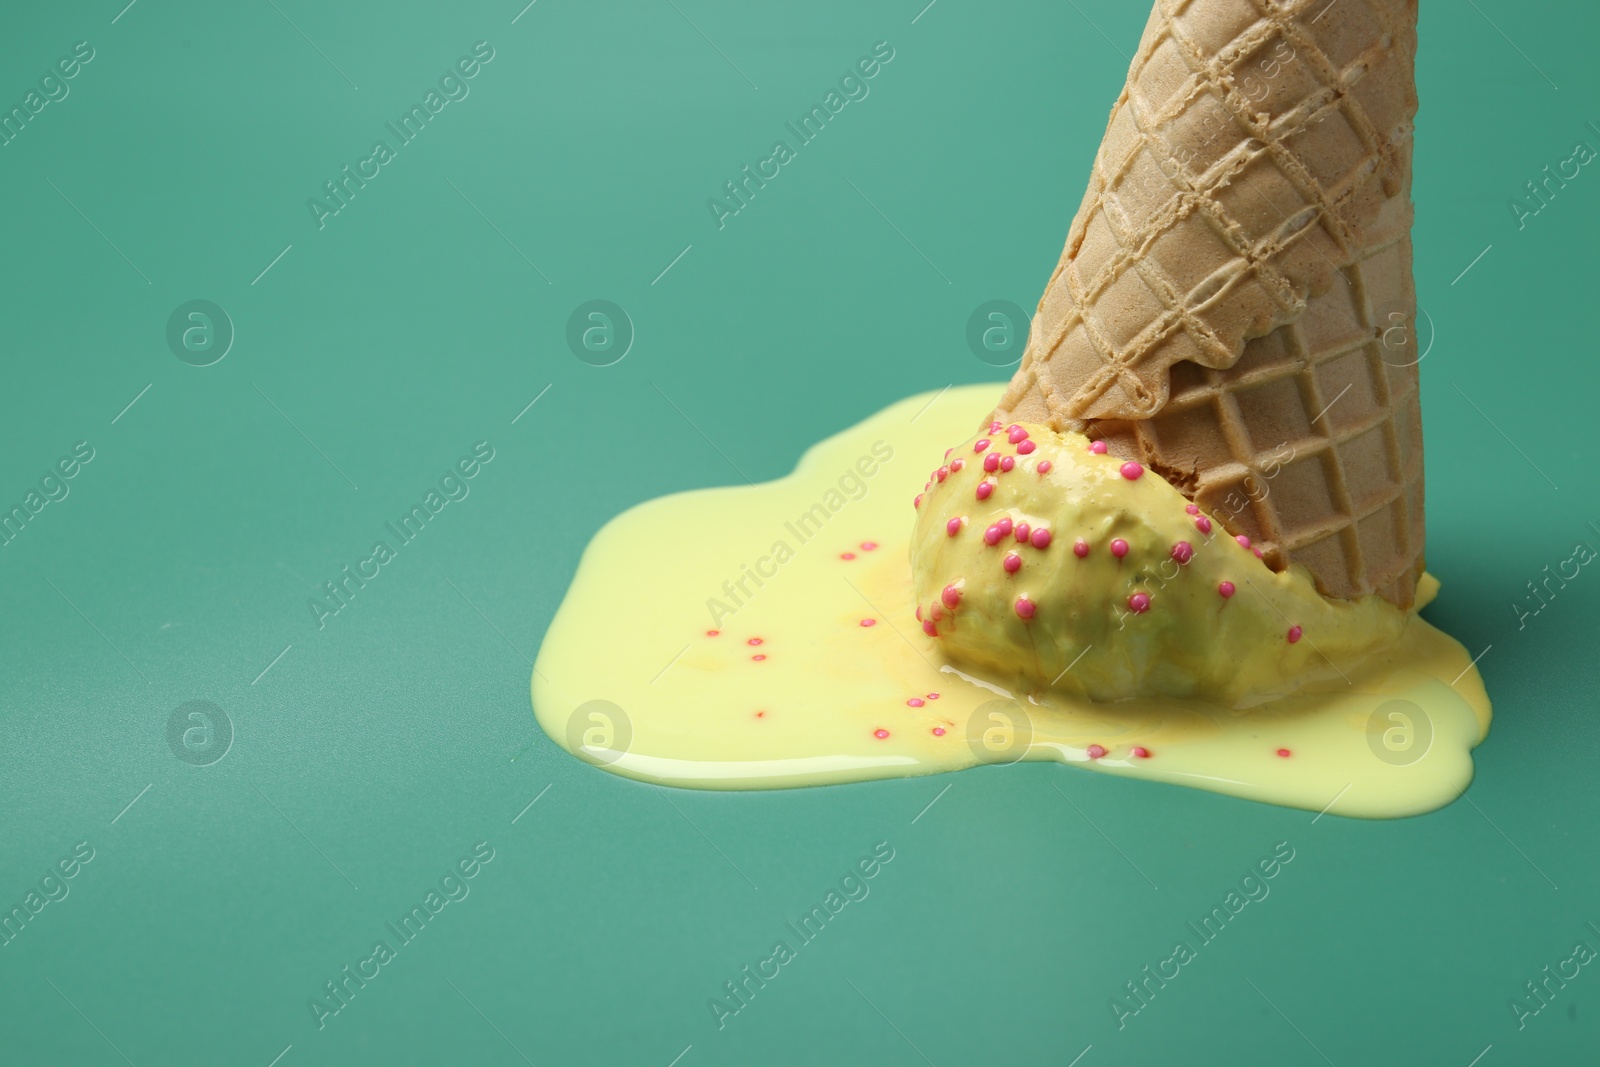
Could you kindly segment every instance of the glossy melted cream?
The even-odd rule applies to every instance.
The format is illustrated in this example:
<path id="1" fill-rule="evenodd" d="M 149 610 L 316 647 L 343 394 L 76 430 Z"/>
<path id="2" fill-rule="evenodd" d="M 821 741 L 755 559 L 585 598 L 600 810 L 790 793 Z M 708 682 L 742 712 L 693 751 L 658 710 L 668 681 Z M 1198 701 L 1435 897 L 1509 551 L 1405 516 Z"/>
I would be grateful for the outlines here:
<path id="1" fill-rule="evenodd" d="M 531 685 L 535 711 L 542 728 L 565 749 L 618 773 L 663 785 L 724 789 L 774 788 L 936 773 L 982 764 L 1046 759 L 1339 815 L 1389 817 L 1430 811 L 1455 799 L 1472 778 L 1471 750 L 1487 733 L 1491 708 L 1480 677 L 1460 644 L 1414 615 L 1391 645 L 1291 695 L 1240 711 L 1195 699 L 1134 699 L 1097 704 L 1056 689 L 1028 691 L 1017 681 L 972 676 L 949 665 L 915 619 L 909 553 L 916 496 L 931 462 L 970 432 L 999 393 L 990 385 L 909 398 L 809 450 L 793 475 L 764 485 L 691 492 L 648 502 L 614 519 L 595 536 L 540 651 Z M 1418 604 L 1430 601 L 1439 586 L 1427 577 Z"/>

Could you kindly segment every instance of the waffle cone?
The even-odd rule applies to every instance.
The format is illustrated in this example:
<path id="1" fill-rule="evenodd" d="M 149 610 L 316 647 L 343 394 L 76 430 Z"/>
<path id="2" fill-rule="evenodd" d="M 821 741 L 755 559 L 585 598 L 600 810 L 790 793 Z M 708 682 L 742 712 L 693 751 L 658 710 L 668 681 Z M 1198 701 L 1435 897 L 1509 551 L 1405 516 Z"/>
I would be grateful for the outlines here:
<path id="1" fill-rule="evenodd" d="M 1423 567 L 1423 473 L 1411 252 L 1411 157 L 1417 0 L 1158 0 L 1097 155 L 1090 184 L 1032 324 L 1028 349 L 994 417 L 1039 422 L 1105 439 L 1112 454 L 1139 460 L 1170 481 L 1235 534 L 1248 536 L 1274 570 L 1303 563 L 1327 596 L 1352 599 L 1374 593 L 1409 608 Z"/>

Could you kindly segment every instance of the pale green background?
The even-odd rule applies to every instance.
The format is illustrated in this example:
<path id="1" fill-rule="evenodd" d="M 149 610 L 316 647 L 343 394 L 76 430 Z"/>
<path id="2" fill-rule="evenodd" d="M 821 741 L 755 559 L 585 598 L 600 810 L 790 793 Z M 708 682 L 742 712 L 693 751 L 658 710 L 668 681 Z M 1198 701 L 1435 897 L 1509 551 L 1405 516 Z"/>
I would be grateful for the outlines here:
<path id="1" fill-rule="evenodd" d="M 515 1064 L 645 1064 L 806 1064 L 1024 1064 L 1111 1063 L 1442 1064 L 1593 1063 L 1600 975 L 1585 971 L 1519 1033 L 1507 1001 L 1600 920 L 1596 705 L 1600 579 L 1587 570 L 1520 631 L 1511 604 L 1596 527 L 1594 307 L 1599 176 L 1589 166 L 1520 232 L 1506 202 L 1582 137 L 1600 148 L 1596 19 L 1588 7 L 1548 0 L 1426 4 L 1419 69 L 1417 283 L 1438 338 L 1425 363 L 1430 564 L 1445 589 L 1429 616 L 1478 654 L 1498 712 L 1468 799 L 1422 819 L 1362 823 L 1042 765 L 812 791 L 668 796 L 574 762 L 539 733 L 527 703 L 528 665 L 591 532 L 623 508 L 669 491 L 740 480 L 685 415 L 758 480 L 782 475 L 807 445 L 912 392 L 1005 377 L 966 350 L 966 315 L 992 298 L 1032 307 L 1055 260 L 1146 11 L 1143 4 L 922 2 L 754 5 L 698 0 L 609 4 L 488 2 L 321 5 L 299 0 L 137 1 L 9 5 L 0 22 L 0 101 L 13 102 L 81 38 L 99 54 L 0 157 L 6 228 L 0 502 L 12 503 L 80 438 L 98 455 L 0 556 L 5 608 L 0 679 L 0 904 L 9 907 L 79 839 L 94 859 L 0 957 L 0 1062 L 23 1064 Z M 877 840 L 898 849 L 872 890 L 719 1034 L 705 1002 Z M 1272 890 L 1119 1034 L 1106 1001 L 1280 839 L 1298 849 Z M 319 1033 L 305 1002 L 479 839 L 497 849 L 471 890 Z M 481 438 L 498 456 L 433 526 L 320 633 L 304 602 Z M 819 139 L 721 233 L 703 203 L 879 39 L 897 56 Z M 498 54 L 434 123 L 319 233 L 303 203 L 480 38 Z M 597 370 L 566 350 L 566 316 L 592 297 L 625 306 L 639 337 L 621 364 Z M 166 350 L 168 313 L 197 297 L 226 307 L 239 334 L 227 359 L 194 369 Z M 197 698 L 222 705 L 238 732 L 228 756 L 209 768 L 179 762 L 164 737 L 172 709 Z"/>

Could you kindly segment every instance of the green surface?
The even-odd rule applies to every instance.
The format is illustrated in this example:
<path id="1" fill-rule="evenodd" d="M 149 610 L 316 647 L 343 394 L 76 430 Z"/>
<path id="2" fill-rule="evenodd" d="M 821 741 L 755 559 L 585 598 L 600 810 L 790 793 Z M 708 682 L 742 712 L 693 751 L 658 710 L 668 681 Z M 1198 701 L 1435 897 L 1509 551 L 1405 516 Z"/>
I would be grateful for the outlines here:
<path id="1" fill-rule="evenodd" d="M 527 702 L 528 665 L 590 534 L 626 506 L 678 489 L 780 476 L 809 444 L 912 392 L 1007 376 L 967 350 L 967 315 L 990 299 L 1032 307 L 1054 262 L 1146 11 L 1143 4 L 812 3 L 776 11 L 698 0 L 607 5 L 494 3 L 325 5 L 114 0 L 11 7 L 0 19 L 0 100 L 15 104 L 81 39 L 95 56 L 0 154 L 7 226 L 0 501 L 17 503 L 80 440 L 95 454 L 0 553 L 3 618 L 0 905 L 12 907 L 82 840 L 95 855 L 0 953 L 1 1062 L 23 1064 L 503 1064 L 994 1063 L 1108 1063 L 1459 1064 L 1594 1062 L 1597 975 L 1585 968 L 1520 1032 L 1508 1001 L 1581 940 L 1600 949 L 1594 714 L 1600 579 L 1586 570 L 1521 626 L 1512 605 L 1596 530 L 1593 307 L 1600 175 L 1587 165 L 1520 229 L 1507 201 L 1581 140 L 1600 148 L 1595 15 L 1552 0 L 1425 5 L 1416 168 L 1418 287 L 1437 339 L 1424 364 L 1431 566 L 1445 589 L 1429 616 L 1478 653 L 1498 714 L 1468 798 L 1423 819 L 1360 823 L 1043 765 L 800 792 L 668 795 L 569 759 L 538 731 Z M 895 55 L 826 130 L 719 232 L 704 203 L 882 39 Z M 851 906 L 719 1032 L 707 1005 L 880 840 L 896 854 Z M 1282 840 L 1296 858 L 1120 1032 L 1107 1003 Z M 320 231 L 306 204 L 481 39 L 495 58 Z M 306 604 L 482 440 L 493 460 L 320 631 Z M 482 840 L 495 858 L 321 1030 L 307 1004 Z M 591 298 L 625 307 L 638 336 L 622 362 L 595 368 L 567 350 L 567 317 Z M 167 348 L 168 315 L 196 298 L 223 306 L 238 334 L 224 360 L 195 368 Z M 196 699 L 222 708 L 235 733 L 224 759 L 204 766 L 174 757 L 168 720 Z"/>

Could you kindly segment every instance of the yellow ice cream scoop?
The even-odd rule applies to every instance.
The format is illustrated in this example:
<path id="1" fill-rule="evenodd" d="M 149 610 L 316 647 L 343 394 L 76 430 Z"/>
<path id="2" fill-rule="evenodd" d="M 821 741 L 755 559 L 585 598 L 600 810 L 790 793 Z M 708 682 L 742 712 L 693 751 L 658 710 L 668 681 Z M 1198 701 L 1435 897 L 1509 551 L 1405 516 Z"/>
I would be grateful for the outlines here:
<path id="1" fill-rule="evenodd" d="M 952 449 L 931 477 L 918 507 L 911 548 L 917 620 L 951 662 L 1036 692 L 1049 688 L 1103 702 L 1140 697 L 1199 697 L 1235 708 L 1260 703 L 1314 682 L 1338 679 L 1370 652 L 1395 642 L 1412 617 L 1376 595 L 1352 602 L 1322 597 L 1302 566 L 1274 573 L 1245 537 L 1235 537 L 1158 475 L 1106 453 L 1105 444 L 1038 425 L 991 423 L 986 432 Z"/>

